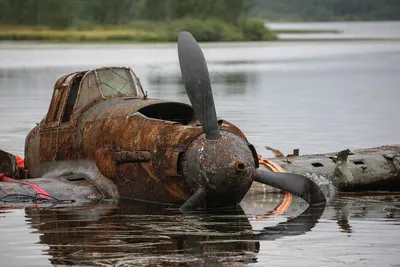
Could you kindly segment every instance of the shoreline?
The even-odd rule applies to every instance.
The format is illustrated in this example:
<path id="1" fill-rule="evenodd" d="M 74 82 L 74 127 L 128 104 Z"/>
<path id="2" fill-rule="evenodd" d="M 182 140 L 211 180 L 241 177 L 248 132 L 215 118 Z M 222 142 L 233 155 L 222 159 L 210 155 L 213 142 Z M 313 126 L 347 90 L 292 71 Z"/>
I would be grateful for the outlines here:
<path id="1" fill-rule="evenodd" d="M 130 45 L 147 47 L 150 45 L 156 47 L 168 47 L 172 45 L 176 45 L 176 41 L 160 42 L 143 42 L 121 41 L 105 41 L 101 42 L 97 41 L 85 42 L 74 42 L 52 41 L 19 40 L 0 40 L 0 49 L 23 49 L 29 47 L 39 48 L 47 49 L 53 47 L 59 47 L 68 46 L 72 48 L 79 46 L 86 46 L 92 49 L 97 45 L 102 47 L 107 46 L 132 46 Z M 312 38 L 290 39 L 280 39 L 272 41 L 224 41 L 202 42 L 198 42 L 205 47 L 224 46 L 224 47 L 239 46 L 247 46 L 250 44 L 253 46 L 260 46 L 278 44 L 301 43 L 351 43 L 355 42 L 362 43 L 366 43 L 383 42 L 388 43 L 392 42 L 395 43 L 400 42 L 400 38 L 337 38 Z"/>
<path id="2" fill-rule="evenodd" d="M 0 40 L 5 41 L 35 41 L 55 43 L 155 43 L 176 42 L 178 36 L 181 31 L 189 31 L 196 37 L 197 41 L 203 42 L 224 41 L 262 41 L 277 40 L 276 35 L 272 33 L 263 21 L 251 19 L 244 20 L 237 24 L 231 24 L 215 19 L 209 20 L 186 19 L 163 22 L 141 21 L 128 25 L 116 25 L 112 26 L 108 25 L 100 26 L 94 25 L 80 26 L 69 28 L 54 28 L 42 26 L 16 25 L 0 25 Z"/>
<path id="3" fill-rule="evenodd" d="M 195 28 L 191 29 L 199 42 L 204 44 L 211 43 L 227 43 L 238 44 L 242 43 L 305 42 L 371 42 L 375 41 L 388 42 L 396 42 L 400 41 L 400 37 L 399 33 L 390 34 L 387 26 L 376 33 L 374 31 L 369 34 L 363 32 L 365 26 L 361 27 L 361 32 L 357 31 L 361 22 L 353 23 L 338 22 L 336 27 L 331 23 L 324 23 L 320 24 L 316 23 L 301 23 L 297 24 L 283 23 L 283 27 L 278 27 L 279 23 L 267 23 L 255 21 L 256 28 L 265 25 L 265 35 L 257 33 L 260 28 L 246 30 L 239 27 L 233 28 L 220 32 L 219 22 L 214 22 L 215 29 L 205 35 L 205 32 L 199 31 L 196 25 L 200 25 L 202 22 L 197 21 L 192 25 L 193 21 L 185 22 Z M 20 26 L 0 25 L 0 43 L 11 43 L 16 44 L 20 43 L 43 44 L 66 44 L 70 45 L 81 44 L 98 45 L 105 44 L 109 45 L 142 44 L 146 45 L 151 44 L 167 44 L 176 42 L 178 33 L 182 30 L 191 30 L 186 28 L 186 26 L 178 27 L 179 23 L 175 21 L 169 25 L 161 25 L 153 22 L 127 26 L 115 26 L 93 27 L 84 29 L 70 28 L 65 30 L 42 27 Z M 239 31 L 247 31 L 247 35 L 242 32 Z M 173 23 L 175 28 L 170 27 Z M 398 26 L 400 22 L 396 22 Z"/>
<path id="4" fill-rule="evenodd" d="M 175 31 L 169 28 L 157 27 L 150 29 L 141 25 L 137 27 L 132 26 L 112 27 L 95 27 L 87 29 L 54 29 L 43 27 L 20 26 L 0 25 L 0 42 L 8 41 L 19 42 L 56 43 L 74 44 L 75 43 L 82 44 L 86 43 L 90 44 L 105 43 L 141 43 L 145 44 L 152 43 L 165 43 L 176 42 L 177 36 L 181 29 Z M 312 34 L 341 34 L 342 31 L 334 29 L 281 29 L 271 30 L 265 25 L 265 33 L 268 36 L 254 35 L 251 31 L 247 37 L 245 33 L 242 37 L 233 31 L 230 32 L 218 33 L 222 35 L 216 39 L 202 40 L 200 36 L 200 42 L 251 42 L 274 41 L 280 41 L 278 36 L 282 34 L 297 34 L 301 35 Z M 257 26 L 264 25 L 263 23 Z"/>

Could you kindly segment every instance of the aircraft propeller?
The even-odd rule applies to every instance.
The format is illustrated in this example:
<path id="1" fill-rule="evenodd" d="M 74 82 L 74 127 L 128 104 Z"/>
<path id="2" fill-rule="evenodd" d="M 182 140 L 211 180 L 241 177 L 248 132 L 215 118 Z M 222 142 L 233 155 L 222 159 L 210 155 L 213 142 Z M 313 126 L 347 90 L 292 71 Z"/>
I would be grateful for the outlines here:
<path id="1" fill-rule="evenodd" d="M 304 176 L 290 173 L 278 173 L 257 169 L 249 164 L 248 155 L 244 151 L 240 151 L 240 142 L 234 141 L 223 144 L 219 127 L 212 92 L 209 74 L 205 59 L 201 49 L 193 36 L 188 32 L 181 32 L 178 39 L 178 51 L 180 66 L 185 88 L 197 118 L 200 122 L 205 134 L 205 140 L 198 141 L 200 145 L 187 152 L 187 172 L 188 180 L 198 185 L 197 191 L 182 205 L 181 209 L 194 208 L 201 206 L 206 206 L 210 203 L 222 206 L 227 197 L 232 202 L 242 198 L 248 190 L 253 181 L 259 182 L 289 192 L 302 198 L 312 205 L 326 202 L 325 196 L 317 185 L 311 180 Z M 216 164 L 211 161 L 218 161 L 217 157 L 218 153 L 222 155 L 226 149 L 237 154 L 232 157 L 226 156 L 227 161 L 231 161 L 224 165 L 222 161 Z M 222 198 L 217 197 L 221 191 Z M 239 194 L 236 198 L 231 194 Z"/>
<path id="2" fill-rule="evenodd" d="M 178 45 L 178 52 L 181 71 L 186 91 L 196 114 L 197 119 L 199 120 L 208 139 L 217 139 L 221 136 L 219 131 L 217 118 L 208 70 L 204 56 L 200 47 L 192 35 L 188 32 L 183 32 L 179 34 Z"/>

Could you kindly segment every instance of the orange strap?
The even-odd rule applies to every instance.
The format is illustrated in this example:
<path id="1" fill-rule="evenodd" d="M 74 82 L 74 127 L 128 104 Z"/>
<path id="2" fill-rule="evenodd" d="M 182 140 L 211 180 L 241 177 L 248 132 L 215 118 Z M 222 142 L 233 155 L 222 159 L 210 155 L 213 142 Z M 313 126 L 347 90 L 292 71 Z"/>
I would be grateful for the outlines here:
<path id="1" fill-rule="evenodd" d="M 274 172 L 285 172 L 285 170 L 280 166 L 274 162 L 271 161 L 267 159 L 263 159 L 261 155 L 262 154 L 258 154 L 259 163 L 265 166 L 270 170 Z"/>
<path id="2" fill-rule="evenodd" d="M 289 207 L 291 203 L 293 198 L 292 194 L 288 192 L 284 192 L 284 196 L 281 202 L 278 207 L 276 207 L 272 214 L 275 215 L 280 215 L 284 213 Z M 262 154 L 258 154 L 259 163 L 274 172 L 285 172 L 285 170 L 280 166 L 278 164 L 267 159 L 263 159 L 261 155 Z"/>
<path id="3" fill-rule="evenodd" d="M 15 155 L 16 159 L 16 161 L 18 168 L 24 169 L 25 167 L 24 163 L 24 159 L 21 157 L 17 155 Z"/>

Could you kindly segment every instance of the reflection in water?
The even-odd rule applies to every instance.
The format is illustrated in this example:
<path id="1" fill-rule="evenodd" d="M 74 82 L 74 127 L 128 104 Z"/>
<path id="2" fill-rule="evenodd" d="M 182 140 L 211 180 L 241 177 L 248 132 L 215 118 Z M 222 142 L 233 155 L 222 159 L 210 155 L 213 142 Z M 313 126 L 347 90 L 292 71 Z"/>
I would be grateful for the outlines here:
<path id="1" fill-rule="evenodd" d="M 339 227 L 342 231 L 346 233 L 350 233 L 352 232 L 351 227 L 348 220 L 349 212 L 348 213 L 348 208 L 345 202 L 336 202 L 334 205 L 334 206 L 336 213 L 333 219 L 336 220 Z"/>
<path id="2" fill-rule="evenodd" d="M 32 254 L 39 255 L 53 265 L 106 266 L 214 266 L 258 265 L 263 266 L 267 262 L 273 266 L 292 266 L 294 260 L 298 266 L 322 265 L 342 266 L 362 260 L 368 266 L 377 266 L 383 261 L 382 267 L 399 261 L 396 257 L 399 251 L 396 236 L 400 215 L 400 196 L 342 197 L 331 201 L 327 207 L 305 208 L 307 204 L 296 197 L 284 216 L 270 216 L 272 212 L 282 199 L 280 195 L 248 195 L 241 204 L 242 208 L 219 209 L 193 212 L 183 214 L 174 206 L 165 206 L 133 201 L 122 201 L 118 203 L 101 203 L 91 206 L 25 207 L 26 225 L 18 224 L 15 220 L 16 210 L 5 210 L 0 215 L 0 224 L 2 221 L 2 242 L 0 249 L 6 258 L 12 259 L 14 266 L 44 266 L 43 262 L 37 264 L 38 258 Z M 386 216 L 387 211 L 392 212 L 392 219 Z M 31 258 L 30 265 L 23 259 Z M 25 255 L 29 247 L 29 254 Z"/>
<path id="3" fill-rule="evenodd" d="M 128 201 L 121 201 L 116 205 L 104 203 L 94 207 L 63 207 L 47 209 L 32 207 L 26 208 L 26 213 L 30 224 L 40 232 L 40 242 L 49 246 L 47 252 L 51 257 L 51 264 L 92 264 L 96 265 L 109 264 L 116 266 L 125 266 L 139 264 L 160 264 L 164 266 L 218 266 L 222 264 L 232 262 L 251 263 L 257 261 L 257 255 L 260 245 L 258 240 L 273 240 L 286 236 L 300 235 L 312 230 L 325 208 L 309 208 L 299 216 L 282 223 L 254 232 L 245 212 L 239 206 L 234 208 L 199 211 L 183 215 L 175 208 L 142 202 Z"/>
<path id="4" fill-rule="evenodd" d="M 273 240 L 287 236 L 295 236 L 299 235 L 304 234 L 312 229 L 316 225 L 318 221 L 325 209 L 325 204 L 320 206 L 312 207 L 308 207 L 301 215 L 294 218 L 289 219 L 287 222 L 281 223 L 276 226 L 272 227 L 267 227 L 261 230 L 259 235 L 258 235 L 260 239 L 265 240 Z"/>
<path id="5" fill-rule="evenodd" d="M 215 72 L 210 77 L 212 86 L 222 86 L 216 93 L 224 95 L 245 95 L 249 93 L 250 87 L 255 85 L 253 84 L 257 82 L 257 74 L 249 72 Z M 160 95 L 160 91 L 165 91 L 165 87 L 173 87 L 175 90 L 174 94 L 182 94 L 186 95 L 186 93 L 183 85 L 183 81 L 180 73 L 175 73 L 166 75 L 156 70 L 154 70 L 148 74 L 148 83 L 150 84 L 151 88 L 156 95 Z"/>

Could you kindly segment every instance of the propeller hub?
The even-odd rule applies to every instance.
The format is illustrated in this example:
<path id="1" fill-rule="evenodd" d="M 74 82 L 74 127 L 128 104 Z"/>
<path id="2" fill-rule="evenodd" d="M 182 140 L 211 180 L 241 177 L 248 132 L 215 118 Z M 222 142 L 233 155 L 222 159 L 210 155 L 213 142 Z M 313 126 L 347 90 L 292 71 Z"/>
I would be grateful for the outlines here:
<path id="1" fill-rule="evenodd" d="M 247 143 L 237 135 L 222 131 L 220 139 L 209 139 L 203 134 L 193 141 L 185 154 L 183 162 L 183 171 L 189 186 L 193 192 L 202 187 L 207 192 L 207 197 L 206 201 L 208 206 L 234 205 L 240 202 L 251 186 L 255 172 L 255 168 L 254 159 Z"/>

